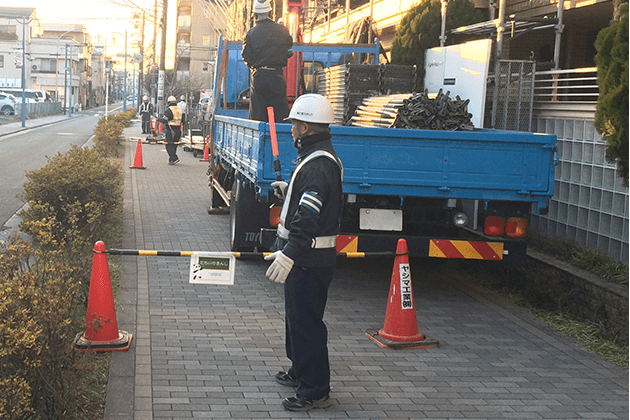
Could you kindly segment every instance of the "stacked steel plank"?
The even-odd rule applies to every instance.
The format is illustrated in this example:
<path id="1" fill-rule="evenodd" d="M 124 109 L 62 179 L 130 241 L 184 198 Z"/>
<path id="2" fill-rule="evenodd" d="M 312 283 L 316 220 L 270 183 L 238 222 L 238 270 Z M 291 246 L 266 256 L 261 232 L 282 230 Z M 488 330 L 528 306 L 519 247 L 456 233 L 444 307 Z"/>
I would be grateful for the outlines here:
<path id="1" fill-rule="evenodd" d="M 417 76 L 416 66 L 385 64 L 381 64 L 379 67 L 379 89 L 381 94 L 387 95 L 399 93 L 410 93 L 415 92 L 415 88 Z"/>
<path id="2" fill-rule="evenodd" d="M 317 72 L 318 82 L 318 93 L 327 97 L 331 103 L 335 112 L 335 124 L 344 125 L 349 121 L 355 110 L 361 103 L 364 98 L 379 95 L 378 65 L 350 64 L 346 64 L 328 68 Z"/>
<path id="3" fill-rule="evenodd" d="M 355 112 L 355 115 L 351 117 L 350 125 L 368 127 L 382 127 L 387 128 L 392 127 L 398 114 L 399 109 L 404 105 L 404 101 L 410 98 L 412 94 L 408 93 L 406 94 L 396 94 L 381 96 L 367 98 L 363 100 L 362 105 L 358 106 Z"/>

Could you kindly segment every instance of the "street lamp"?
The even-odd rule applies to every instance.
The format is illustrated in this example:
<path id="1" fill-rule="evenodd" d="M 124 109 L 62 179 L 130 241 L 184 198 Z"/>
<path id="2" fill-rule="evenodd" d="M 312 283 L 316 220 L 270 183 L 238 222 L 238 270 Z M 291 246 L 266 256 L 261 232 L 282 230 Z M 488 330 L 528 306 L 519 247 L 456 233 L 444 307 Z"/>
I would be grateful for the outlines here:
<path id="1" fill-rule="evenodd" d="M 25 97 L 25 88 L 26 78 L 25 69 L 26 65 L 25 48 L 25 31 L 26 25 L 36 19 L 32 18 L 27 18 L 25 17 L 21 19 L 17 18 L 12 18 L 22 25 L 22 69 L 21 74 L 22 96 L 21 121 L 21 126 L 25 127 L 26 106 L 25 105 L 26 102 Z"/>
<path id="2" fill-rule="evenodd" d="M 67 31 L 60 35 L 57 39 L 56 45 L 55 66 L 55 98 L 58 102 L 59 98 L 59 94 L 58 89 L 59 91 L 58 80 L 58 75 L 59 47 L 59 43 L 62 37 L 67 34 L 76 30 L 74 28 L 68 31 Z M 65 72 L 65 67 L 64 69 L 64 74 Z M 65 95 L 64 97 L 64 102 L 65 100 Z"/>
<path id="3" fill-rule="evenodd" d="M 66 53 L 70 50 L 69 74 L 69 79 L 70 89 L 68 109 L 68 116 L 71 117 L 72 115 L 72 97 L 73 93 L 72 90 L 73 86 L 72 75 L 72 70 L 73 50 L 76 46 L 76 48 L 81 48 L 85 46 L 85 44 L 72 45 L 66 44 Z"/>

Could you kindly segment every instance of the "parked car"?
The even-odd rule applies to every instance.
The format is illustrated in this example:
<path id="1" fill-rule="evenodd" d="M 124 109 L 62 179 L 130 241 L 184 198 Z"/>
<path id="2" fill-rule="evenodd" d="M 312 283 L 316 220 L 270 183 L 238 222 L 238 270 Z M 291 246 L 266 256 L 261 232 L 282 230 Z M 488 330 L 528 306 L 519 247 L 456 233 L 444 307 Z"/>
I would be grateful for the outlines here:
<path id="1" fill-rule="evenodd" d="M 16 98 L 11 94 L 0 92 L 0 112 L 5 115 L 13 115 L 15 112 Z"/>

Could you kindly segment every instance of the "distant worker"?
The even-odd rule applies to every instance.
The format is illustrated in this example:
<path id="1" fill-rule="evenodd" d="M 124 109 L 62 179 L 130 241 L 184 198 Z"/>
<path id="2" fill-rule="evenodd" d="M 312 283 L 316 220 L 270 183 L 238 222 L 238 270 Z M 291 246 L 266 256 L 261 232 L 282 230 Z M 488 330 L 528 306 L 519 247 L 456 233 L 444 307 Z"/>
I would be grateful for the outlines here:
<path id="1" fill-rule="evenodd" d="M 177 105 L 182 111 L 182 135 L 186 135 L 184 134 L 188 132 L 186 126 L 188 121 L 187 114 L 187 106 L 184 95 L 180 95 L 180 101 Z"/>
<path id="2" fill-rule="evenodd" d="M 159 119 L 165 126 L 164 132 L 165 132 L 166 143 L 165 147 L 169 157 L 169 165 L 174 165 L 180 161 L 177 155 L 177 146 L 181 136 L 181 131 L 180 127 L 182 118 L 182 111 L 177 104 L 177 99 L 173 96 L 169 96 L 167 99 L 167 106 L 163 116 Z"/>
<path id="3" fill-rule="evenodd" d="M 276 23 L 270 18 L 269 13 L 272 9 L 269 0 L 253 0 L 253 11 L 257 24 L 247 32 L 243 46 L 242 55 L 244 61 L 251 70 L 250 91 L 249 118 L 253 120 L 268 121 L 267 107 L 272 106 L 274 110 L 276 122 L 282 122 L 289 114 L 288 100 L 286 94 L 286 82 L 283 75 L 283 68 L 287 66 L 287 61 L 292 55 L 293 41 L 287 28 Z"/>
<path id="4" fill-rule="evenodd" d="M 139 112 L 141 116 L 142 124 L 142 134 L 149 134 L 151 131 L 151 123 L 150 119 L 153 114 L 153 104 L 148 101 L 148 97 L 143 95 L 143 101 L 139 108 Z"/>
<path id="5" fill-rule="evenodd" d="M 292 122 L 292 134 L 298 154 L 297 166 L 292 175 L 289 183 L 277 181 L 271 184 L 276 195 L 283 200 L 276 240 L 269 255 L 264 260 L 273 261 L 265 274 L 272 282 L 284 284 L 286 335 L 286 354 L 292 363 L 290 369 L 278 372 L 275 378 L 278 383 L 295 388 L 296 395 L 285 399 L 282 404 L 288 411 L 307 411 L 314 408 L 325 408 L 330 405 L 329 398 L 331 376 L 327 344 L 327 329 L 323 320 L 329 286 L 332 280 L 336 261 L 336 236 L 339 232 L 343 203 L 342 183 L 343 167 L 332 146 L 329 125 L 334 122 L 334 110 L 326 98 L 317 94 L 307 94 L 299 97 L 295 102 L 288 117 Z"/>

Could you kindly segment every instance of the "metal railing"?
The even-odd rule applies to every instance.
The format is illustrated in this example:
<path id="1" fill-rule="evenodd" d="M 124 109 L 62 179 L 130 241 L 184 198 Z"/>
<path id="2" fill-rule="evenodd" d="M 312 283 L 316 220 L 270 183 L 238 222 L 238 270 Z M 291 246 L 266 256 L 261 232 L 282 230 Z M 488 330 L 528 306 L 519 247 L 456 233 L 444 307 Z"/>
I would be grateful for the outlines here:
<path id="1" fill-rule="evenodd" d="M 534 114 L 539 116 L 586 119 L 593 119 L 599 93 L 597 82 L 597 67 L 592 67 L 575 69 L 540 71 L 536 73 L 534 91 Z"/>
<path id="2" fill-rule="evenodd" d="M 62 108 L 60 102 L 44 102 L 40 103 L 25 103 L 26 115 L 35 115 L 54 114 L 58 114 L 62 113 Z M 22 103 L 17 103 L 15 106 L 15 115 L 21 117 L 22 113 Z"/>

